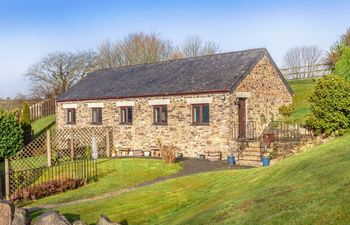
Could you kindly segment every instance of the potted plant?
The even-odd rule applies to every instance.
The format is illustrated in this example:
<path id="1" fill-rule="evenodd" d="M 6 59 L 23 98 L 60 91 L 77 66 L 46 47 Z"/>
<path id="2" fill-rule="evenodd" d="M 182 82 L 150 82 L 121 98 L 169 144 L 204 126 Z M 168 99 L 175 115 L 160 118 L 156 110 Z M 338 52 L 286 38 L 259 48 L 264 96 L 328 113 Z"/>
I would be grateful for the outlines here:
<path id="1" fill-rule="evenodd" d="M 178 151 L 176 158 L 180 160 L 183 158 L 183 153 L 179 152 Z"/>
<path id="2" fill-rule="evenodd" d="M 204 160 L 206 157 L 206 155 L 202 152 L 201 151 L 198 155 L 198 157 L 200 160 Z"/>
<path id="3" fill-rule="evenodd" d="M 264 150 L 262 154 L 262 163 L 264 167 L 266 167 L 270 165 L 270 151 L 269 153 L 268 149 L 266 145 L 264 148 Z"/>
<path id="4" fill-rule="evenodd" d="M 227 161 L 228 165 L 233 166 L 235 163 L 235 157 L 232 153 L 227 156 Z"/>
<path id="5" fill-rule="evenodd" d="M 146 157 L 150 157 L 151 153 L 150 150 L 145 150 L 144 153 L 145 158 Z"/>

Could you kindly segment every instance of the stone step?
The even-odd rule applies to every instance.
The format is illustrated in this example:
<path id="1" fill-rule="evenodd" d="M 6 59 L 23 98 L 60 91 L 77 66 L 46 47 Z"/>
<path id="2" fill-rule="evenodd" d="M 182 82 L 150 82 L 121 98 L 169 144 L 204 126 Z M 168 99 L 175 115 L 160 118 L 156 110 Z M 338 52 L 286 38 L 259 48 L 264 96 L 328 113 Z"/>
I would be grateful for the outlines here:
<path id="1" fill-rule="evenodd" d="M 261 161 L 261 158 L 259 154 L 259 156 L 253 155 L 243 155 L 239 157 L 239 160 L 250 160 L 257 161 Z"/>
<path id="2" fill-rule="evenodd" d="M 244 149 L 243 152 L 259 152 L 262 150 L 260 148 L 256 148 L 248 147 Z"/>
<path id="3" fill-rule="evenodd" d="M 260 156 L 260 151 L 243 151 L 241 155 L 258 156 Z"/>
<path id="4" fill-rule="evenodd" d="M 248 149 L 249 147 L 254 148 L 260 148 L 260 142 L 257 142 L 253 141 L 255 142 L 248 142 Z"/>
<path id="5" fill-rule="evenodd" d="M 251 166 L 257 167 L 262 166 L 262 162 L 259 160 L 260 161 L 252 160 L 239 160 L 235 163 L 238 165 Z"/>

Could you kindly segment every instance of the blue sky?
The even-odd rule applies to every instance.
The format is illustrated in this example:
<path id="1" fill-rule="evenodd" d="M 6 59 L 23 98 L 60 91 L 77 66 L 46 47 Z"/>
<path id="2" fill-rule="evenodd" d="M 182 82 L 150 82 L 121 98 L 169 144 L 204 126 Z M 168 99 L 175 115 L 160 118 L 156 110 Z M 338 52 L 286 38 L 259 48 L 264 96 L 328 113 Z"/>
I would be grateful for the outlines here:
<path id="1" fill-rule="evenodd" d="M 107 39 L 114 40 L 120 39 L 128 33 L 142 31 L 160 33 L 163 38 L 170 39 L 176 44 L 181 44 L 186 37 L 193 35 L 198 35 L 206 40 L 219 43 L 222 51 L 232 51 L 255 47 L 267 47 L 277 64 L 281 64 L 281 58 L 288 49 L 296 45 L 317 45 L 325 50 L 350 26 L 350 1 L 309 1 L 305 0 L 289 1 L 270 1 L 266 0 L 244 1 L 205 0 L 201 1 L 179 0 L 166 1 L 146 0 L 133 1 L 81 0 L 0 0 L 0 97 L 14 96 L 19 92 L 28 88 L 28 81 L 24 80 L 23 75 L 31 64 L 38 62 L 45 54 L 56 51 L 73 51 L 82 49 L 95 48 L 102 41 Z"/>

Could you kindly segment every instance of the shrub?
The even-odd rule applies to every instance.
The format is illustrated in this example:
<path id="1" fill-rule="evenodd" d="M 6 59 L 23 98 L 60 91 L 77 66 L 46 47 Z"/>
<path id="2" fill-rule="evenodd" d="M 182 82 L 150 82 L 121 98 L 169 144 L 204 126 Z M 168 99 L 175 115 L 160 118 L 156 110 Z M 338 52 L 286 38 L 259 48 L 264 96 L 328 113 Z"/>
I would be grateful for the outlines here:
<path id="1" fill-rule="evenodd" d="M 30 118 L 30 111 L 29 104 L 26 102 L 24 102 L 23 105 L 20 119 L 20 123 L 23 131 L 23 135 L 24 145 L 25 145 L 31 142 L 31 134 L 32 130 Z"/>
<path id="2" fill-rule="evenodd" d="M 284 117 L 290 117 L 291 115 L 295 110 L 292 105 L 284 105 L 279 108 L 279 113 Z"/>
<path id="3" fill-rule="evenodd" d="M 19 123 L 18 120 L 17 116 L 15 112 L 10 112 L 2 110 L 0 110 L 0 129 L 1 133 L 0 138 L 0 158 L 6 158 L 12 156 L 22 147 L 23 141 L 23 132 Z"/>
<path id="4" fill-rule="evenodd" d="M 161 149 L 161 153 L 163 158 L 166 163 L 174 163 L 176 159 L 176 153 L 180 152 L 180 149 L 178 147 L 171 145 L 163 145 Z"/>
<path id="5" fill-rule="evenodd" d="M 350 47 L 344 46 L 341 49 L 341 55 L 339 59 L 337 61 L 335 67 L 335 74 L 336 74 L 343 77 L 345 80 L 350 81 Z"/>
<path id="6" fill-rule="evenodd" d="M 337 75 L 328 75 L 323 78 L 318 80 L 316 84 L 314 93 L 310 96 L 309 100 L 311 104 L 311 109 L 312 113 L 310 117 L 307 121 L 307 125 L 313 129 L 316 134 L 321 134 L 332 135 L 330 134 L 340 135 L 344 133 L 349 127 L 350 123 L 350 84 L 341 77 Z"/>
<path id="7" fill-rule="evenodd" d="M 22 106 L 22 110 L 20 120 L 21 125 L 23 126 L 27 126 L 31 124 L 30 117 L 30 108 L 28 103 L 26 102 L 24 102 Z"/>
<path id="8" fill-rule="evenodd" d="M 55 181 L 46 182 L 38 185 L 25 188 L 19 190 L 11 196 L 11 200 L 16 201 L 22 200 L 26 200 L 30 199 L 33 200 L 49 196 L 55 194 L 74 189 L 84 186 L 86 184 L 86 180 L 84 179 L 74 179 L 68 178 L 70 179 L 53 180 Z"/>

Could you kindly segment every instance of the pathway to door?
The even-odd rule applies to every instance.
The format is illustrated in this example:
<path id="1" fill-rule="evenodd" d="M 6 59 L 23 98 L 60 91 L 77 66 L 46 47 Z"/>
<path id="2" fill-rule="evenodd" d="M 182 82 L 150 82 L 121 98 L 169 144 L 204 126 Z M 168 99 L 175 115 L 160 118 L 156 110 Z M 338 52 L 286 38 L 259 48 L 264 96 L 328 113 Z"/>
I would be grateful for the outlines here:
<path id="1" fill-rule="evenodd" d="M 248 166 L 237 166 L 239 165 L 231 166 L 227 165 L 226 161 L 222 161 L 212 162 L 205 160 L 196 159 L 192 158 L 185 158 L 179 163 L 183 163 L 183 169 L 179 173 L 168 176 L 162 177 L 149 181 L 127 188 L 122 189 L 112 192 L 105 193 L 100 195 L 88 198 L 67 202 L 55 204 L 45 205 L 29 208 L 29 211 L 32 212 L 41 209 L 50 209 L 65 206 L 94 201 L 108 198 L 120 195 L 137 189 L 146 186 L 150 185 L 167 180 L 189 175 L 199 173 L 214 171 L 231 170 L 246 169 L 253 168 Z"/>

